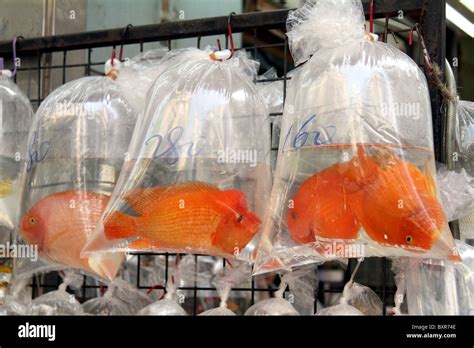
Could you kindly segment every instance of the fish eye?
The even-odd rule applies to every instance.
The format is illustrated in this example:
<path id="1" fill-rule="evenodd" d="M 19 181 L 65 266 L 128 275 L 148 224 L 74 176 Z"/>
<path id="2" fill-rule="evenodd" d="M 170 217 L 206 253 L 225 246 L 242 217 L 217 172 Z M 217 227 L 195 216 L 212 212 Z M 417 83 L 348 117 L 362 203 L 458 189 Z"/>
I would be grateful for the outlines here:
<path id="1" fill-rule="evenodd" d="M 413 242 L 413 237 L 411 235 L 407 235 L 405 238 L 405 241 L 410 244 Z"/>
<path id="2" fill-rule="evenodd" d="M 243 215 L 238 215 L 237 220 L 238 223 L 241 223 L 243 220 Z"/>
<path id="3" fill-rule="evenodd" d="M 33 225 L 34 224 L 36 223 L 36 219 L 33 217 L 32 216 L 29 220 L 29 223 Z"/>

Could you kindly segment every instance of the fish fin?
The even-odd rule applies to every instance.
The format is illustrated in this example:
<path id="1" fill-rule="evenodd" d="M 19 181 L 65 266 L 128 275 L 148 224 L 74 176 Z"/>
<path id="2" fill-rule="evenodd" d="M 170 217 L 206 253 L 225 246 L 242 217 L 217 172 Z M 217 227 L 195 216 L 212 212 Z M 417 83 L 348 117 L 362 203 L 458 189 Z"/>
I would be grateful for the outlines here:
<path id="1" fill-rule="evenodd" d="M 428 166 L 425 166 L 424 170 L 424 174 L 426 178 L 428 192 L 433 196 L 436 196 L 436 184 L 434 179 L 433 176 L 432 176 Z"/>
<path id="2" fill-rule="evenodd" d="M 123 198 L 132 209 L 137 213 L 142 215 L 151 202 L 157 199 L 167 189 L 163 187 L 155 187 L 153 188 L 143 188 L 135 189 L 126 193 Z"/>
<path id="3" fill-rule="evenodd" d="M 105 218 L 104 225 L 104 232 L 107 239 L 122 239 L 131 238 L 136 236 L 136 226 L 135 219 L 137 218 L 117 211 L 113 211 Z"/>
<path id="4" fill-rule="evenodd" d="M 1 182 L 0 183 L 0 197 L 3 196 L 7 196 L 13 193 L 13 182 L 10 180 L 6 180 Z"/>
<path id="5" fill-rule="evenodd" d="M 227 190 L 220 193 L 221 197 L 223 197 L 223 201 L 225 201 L 229 206 L 242 208 L 245 210 L 249 209 L 248 208 L 247 203 L 245 198 L 244 193 L 238 190 Z"/>
<path id="6" fill-rule="evenodd" d="M 142 237 L 136 240 L 135 240 L 126 246 L 132 249 L 143 250 L 149 250 L 156 249 L 157 247 L 151 240 L 147 238 Z"/>
<path id="7" fill-rule="evenodd" d="M 223 250 L 227 253 L 232 254 L 234 253 L 234 248 L 239 246 L 234 243 L 233 244 L 230 238 L 230 235 L 225 227 L 227 221 L 223 220 L 216 229 L 211 236 L 211 244 L 219 250 Z"/>
<path id="8" fill-rule="evenodd" d="M 162 186 L 147 188 L 141 188 L 130 191 L 123 197 L 130 207 L 138 214 L 143 215 L 150 203 L 159 199 L 164 195 L 174 195 L 188 193 L 197 190 L 214 190 L 220 192 L 218 188 L 210 184 L 195 181 L 197 182 L 186 182 L 171 186 Z"/>

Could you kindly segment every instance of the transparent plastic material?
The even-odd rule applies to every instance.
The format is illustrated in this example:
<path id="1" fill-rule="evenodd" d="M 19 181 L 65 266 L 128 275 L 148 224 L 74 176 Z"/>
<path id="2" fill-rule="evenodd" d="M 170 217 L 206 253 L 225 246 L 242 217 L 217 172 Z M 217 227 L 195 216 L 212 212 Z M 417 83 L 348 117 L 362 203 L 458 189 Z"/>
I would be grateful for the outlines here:
<path id="1" fill-rule="evenodd" d="M 426 79 L 420 68 L 403 52 L 384 43 L 371 41 L 363 32 L 363 15 L 360 1 L 331 0 L 327 1 L 308 1 L 303 8 L 289 17 L 289 37 L 293 55 L 297 61 L 317 52 L 290 80 L 282 125 L 277 165 L 271 199 L 258 251 L 255 274 L 343 257 L 386 256 L 430 257 L 442 259 L 457 258 L 453 241 L 438 196 L 436 184 L 430 99 Z M 290 18 L 300 18 L 295 23 Z"/>
<path id="2" fill-rule="evenodd" d="M 338 304 L 333 306 L 325 308 L 323 308 L 314 315 L 321 316 L 363 316 L 364 314 L 356 308 L 350 305 L 346 304 Z"/>
<path id="3" fill-rule="evenodd" d="M 80 259 L 80 252 L 94 231 L 113 189 L 123 163 L 136 120 L 136 114 L 113 80 L 107 77 L 85 77 L 66 84 L 53 91 L 42 103 L 35 116 L 29 135 L 27 150 L 27 162 L 24 168 L 24 182 L 21 204 L 21 217 L 18 231 L 17 242 L 39 248 L 40 261 L 35 262 L 27 258 L 15 260 L 15 276 L 27 276 L 34 273 L 56 269 L 76 268 L 104 278 L 113 279 L 124 257 L 120 254 L 100 255 Z"/>
<path id="4" fill-rule="evenodd" d="M 9 77 L 2 75 L 0 70 L 0 244 L 4 245 L 11 240 L 12 233 L 17 224 L 19 200 L 21 187 L 20 178 L 26 155 L 26 144 L 28 136 L 28 132 L 33 118 L 33 110 L 28 99 L 13 81 Z"/>
<path id="5" fill-rule="evenodd" d="M 120 72 L 116 79 L 116 83 L 118 84 L 124 95 L 137 112 L 141 112 L 144 111 L 147 93 L 159 75 L 163 70 L 161 63 L 162 59 L 168 51 L 168 48 L 160 48 L 143 52 L 129 60 L 126 59 L 120 68 Z"/>
<path id="6" fill-rule="evenodd" d="M 474 212 L 474 177 L 470 176 L 464 168 L 459 171 L 450 171 L 444 166 L 442 166 L 438 169 L 437 174 L 438 182 L 442 204 L 447 220 L 452 221 L 462 218 Z"/>
<path id="7" fill-rule="evenodd" d="M 213 283 L 221 299 L 220 305 L 218 308 L 214 308 L 201 313 L 199 315 L 211 316 L 228 315 L 236 315 L 234 312 L 227 308 L 227 302 L 232 288 L 235 288 L 245 281 L 251 279 L 251 268 L 249 264 L 243 262 L 239 265 L 235 264 L 234 268 L 229 265 L 218 274 L 213 281 Z"/>
<path id="8" fill-rule="evenodd" d="M 251 77 L 256 71 L 255 62 L 249 60 L 244 52 L 237 52 L 232 59 L 224 61 L 213 60 L 209 51 L 190 49 L 174 55 L 166 65 L 166 71 L 161 74 L 148 94 L 147 106 L 144 114 L 137 123 L 129 150 L 130 157 L 126 162 L 113 195 L 93 238 L 84 249 L 84 253 L 127 251 L 165 251 L 185 253 L 199 253 L 217 256 L 233 257 L 237 255 L 244 258 L 254 249 L 253 239 L 263 218 L 271 186 L 269 121 L 265 102 L 259 94 Z"/>
<path id="9" fill-rule="evenodd" d="M 359 311 L 364 315 L 372 315 L 379 316 L 383 315 L 383 303 L 374 291 L 367 287 L 358 283 L 348 282 L 345 287 L 341 299 L 339 300 L 339 304 L 349 305 L 355 308 Z"/>
<path id="10" fill-rule="evenodd" d="M 462 263 L 455 263 L 456 275 L 456 283 L 458 299 L 459 303 L 460 315 L 474 315 L 474 247 L 456 239 L 456 244 L 462 260 Z"/>
<path id="11" fill-rule="evenodd" d="M 474 176 L 474 102 L 460 100 L 456 106 L 456 111 L 455 140 L 457 151 L 451 155 L 453 156 L 452 160 L 456 163 L 457 162 L 461 167 L 465 169 L 470 176 Z"/>
<path id="12" fill-rule="evenodd" d="M 178 302 L 179 299 L 177 291 L 177 284 L 179 284 L 186 279 L 192 279 L 196 276 L 195 272 L 196 266 L 194 256 L 188 255 L 181 259 L 177 258 L 173 271 L 169 274 L 169 278 L 166 285 L 166 293 L 163 298 L 147 306 L 138 312 L 138 315 L 171 316 L 186 316 L 188 315 L 181 305 Z"/>
<path id="13" fill-rule="evenodd" d="M 34 299 L 28 306 L 28 315 L 44 315 L 48 316 L 57 315 L 83 315 L 85 314 L 80 303 L 75 299 L 74 295 L 70 294 L 66 291 L 67 287 L 70 286 L 74 288 L 78 288 L 83 280 L 82 277 L 75 274 L 71 273 L 66 275 L 62 283 L 57 290 L 49 292 Z"/>
<path id="14" fill-rule="evenodd" d="M 301 315 L 296 309 L 287 299 L 283 298 L 284 293 L 290 279 L 293 279 L 294 275 L 289 273 L 281 277 L 281 282 L 278 290 L 275 294 L 275 297 L 258 302 L 248 308 L 244 315 L 247 316 L 286 316 Z"/>
<path id="15" fill-rule="evenodd" d="M 460 275 L 456 267 L 456 262 L 428 259 L 403 258 L 397 261 L 397 269 L 402 276 L 405 293 L 406 308 L 409 315 L 459 315 L 463 310 L 470 307 L 462 307 L 460 300 L 463 299 L 459 295 L 465 291 L 465 280 Z"/>
<path id="16" fill-rule="evenodd" d="M 151 301 L 149 296 L 121 279 L 116 279 L 108 285 L 108 289 L 102 297 L 94 298 L 83 303 L 83 310 L 87 313 L 95 315 L 135 315 L 141 309 L 150 304 Z"/>

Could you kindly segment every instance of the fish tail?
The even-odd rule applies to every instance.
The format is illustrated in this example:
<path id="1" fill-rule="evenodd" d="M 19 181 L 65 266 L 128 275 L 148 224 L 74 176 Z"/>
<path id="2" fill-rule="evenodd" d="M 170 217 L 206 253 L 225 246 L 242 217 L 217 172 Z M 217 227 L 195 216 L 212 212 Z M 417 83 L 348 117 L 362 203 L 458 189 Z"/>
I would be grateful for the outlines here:
<path id="1" fill-rule="evenodd" d="M 131 238 L 136 236 L 136 228 L 135 217 L 114 210 L 111 214 L 106 217 L 104 225 L 104 232 L 107 239 L 122 239 Z"/>

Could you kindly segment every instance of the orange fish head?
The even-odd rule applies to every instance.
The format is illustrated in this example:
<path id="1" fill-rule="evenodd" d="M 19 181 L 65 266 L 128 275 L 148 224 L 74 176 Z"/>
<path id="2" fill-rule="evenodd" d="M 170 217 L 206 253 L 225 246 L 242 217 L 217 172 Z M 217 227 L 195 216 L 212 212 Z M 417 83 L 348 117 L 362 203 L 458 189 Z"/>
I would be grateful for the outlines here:
<path id="1" fill-rule="evenodd" d="M 26 241 L 31 244 L 38 246 L 39 250 L 42 250 L 44 239 L 44 233 L 45 229 L 43 220 L 37 209 L 33 208 L 22 218 L 21 225 L 22 234 Z"/>
<path id="2" fill-rule="evenodd" d="M 213 239 L 213 244 L 219 248 L 230 254 L 235 254 L 241 252 L 252 239 L 259 230 L 261 221 L 256 215 L 249 211 L 244 211 L 246 212 L 236 214 L 229 218 L 224 219 L 221 225 L 218 229 Z"/>
<path id="3" fill-rule="evenodd" d="M 423 210 L 420 213 L 404 218 L 401 224 L 400 232 L 396 237 L 395 243 L 409 248 L 419 248 L 425 250 L 431 250 L 435 242 L 439 239 L 443 225 L 443 221 L 436 221 L 436 217 L 432 216 L 427 211 Z"/>
<path id="4" fill-rule="evenodd" d="M 223 215 L 222 223 L 219 227 L 213 240 L 214 245 L 229 253 L 235 254 L 234 253 L 241 250 L 246 246 L 259 230 L 261 222 L 259 218 L 247 208 L 247 204 L 243 193 L 235 190 L 221 192 L 223 196 L 222 200 L 225 201 L 226 210 Z"/>

